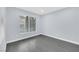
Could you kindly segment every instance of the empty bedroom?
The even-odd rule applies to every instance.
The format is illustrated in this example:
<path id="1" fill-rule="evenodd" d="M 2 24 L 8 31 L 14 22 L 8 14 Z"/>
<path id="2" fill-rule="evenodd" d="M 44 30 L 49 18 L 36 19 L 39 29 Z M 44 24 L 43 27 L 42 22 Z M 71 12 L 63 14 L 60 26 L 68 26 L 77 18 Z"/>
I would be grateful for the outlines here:
<path id="1" fill-rule="evenodd" d="M 0 29 L 1 27 L 0 31 L 1 33 L 0 35 L 2 39 L 0 41 L 0 51 L 5 52 L 79 52 L 79 7 L 0 7 Z"/>

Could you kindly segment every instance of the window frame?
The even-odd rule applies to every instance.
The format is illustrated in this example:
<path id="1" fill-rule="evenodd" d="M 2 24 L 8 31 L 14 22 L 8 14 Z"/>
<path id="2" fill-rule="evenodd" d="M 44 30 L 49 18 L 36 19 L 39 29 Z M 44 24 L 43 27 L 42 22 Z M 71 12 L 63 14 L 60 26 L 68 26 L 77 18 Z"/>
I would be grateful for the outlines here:
<path id="1" fill-rule="evenodd" d="M 36 17 L 30 16 L 20 16 L 20 23 L 19 25 L 20 29 L 20 33 L 23 33 L 28 32 L 28 33 L 32 32 L 36 32 L 36 22 Z M 21 20 L 23 20 L 21 18 L 24 17 L 25 18 L 23 23 L 24 27 L 23 25 L 24 29 L 25 30 L 21 30 L 21 26 L 20 28 L 21 24 Z M 34 25 L 31 25 L 31 20 L 34 22 L 35 20 L 35 23 L 33 23 L 35 26 L 34 27 L 34 31 L 31 26 L 32 26 Z M 26 19 L 28 19 L 28 23 L 27 21 L 28 24 L 26 26 Z"/>

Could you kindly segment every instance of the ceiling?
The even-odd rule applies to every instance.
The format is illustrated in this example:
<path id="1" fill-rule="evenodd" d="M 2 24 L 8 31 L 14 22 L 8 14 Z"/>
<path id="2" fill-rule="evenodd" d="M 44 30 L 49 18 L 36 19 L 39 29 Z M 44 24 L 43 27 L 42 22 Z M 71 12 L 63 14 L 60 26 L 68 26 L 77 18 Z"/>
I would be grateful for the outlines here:
<path id="1" fill-rule="evenodd" d="M 17 7 L 19 8 L 33 13 L 40 15 L 44 15 L 49 13 L 54 12 L 58 10 L 60 10 L 65 8 L 67 7 Z"/>

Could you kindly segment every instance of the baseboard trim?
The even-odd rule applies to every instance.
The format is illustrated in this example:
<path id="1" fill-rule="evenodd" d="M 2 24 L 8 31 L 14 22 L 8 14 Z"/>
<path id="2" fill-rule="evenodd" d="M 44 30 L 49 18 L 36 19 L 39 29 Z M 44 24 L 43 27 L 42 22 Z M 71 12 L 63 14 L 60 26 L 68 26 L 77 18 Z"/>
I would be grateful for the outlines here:
<path id="1" fill-rule="evenodd" d="M 74 44 L 79 45 L 79 43 L 77 42 L 66 39 L 61 38 L 57 37 L 44 34 L 40 33 L 42 34 L 38 34 L 27 37 L 21 38 L 15 39 L 17 40 L 7 41 L 7 45 L 9 43 L 15 42 L 21 40 L 26 39 L 37 36 L 42 35 L 52 38 L 54 38 L 60 40 L 67 42 Z"/>
<path id="2" fill-rule="evenodd" d="M 33 35 L 28 37 L 18 38 L 15 40 L 7 41 L 7 44 L 10 43 L 18 41 L 25 39 L 31 38 L 37 36 L 41 34 L 35 34 L 37 35 Z"/>
<path id="3" fill-rule="evenodd" d="M 57 37 L 44 34 L 39 34 L 41 35 L 48 36 L 46 37 L 54 38 L 60 40 L 67 42 L 74 44 L 79 45 L 79 43 L 77 42 L 66 39 L 61 38 Z"/>

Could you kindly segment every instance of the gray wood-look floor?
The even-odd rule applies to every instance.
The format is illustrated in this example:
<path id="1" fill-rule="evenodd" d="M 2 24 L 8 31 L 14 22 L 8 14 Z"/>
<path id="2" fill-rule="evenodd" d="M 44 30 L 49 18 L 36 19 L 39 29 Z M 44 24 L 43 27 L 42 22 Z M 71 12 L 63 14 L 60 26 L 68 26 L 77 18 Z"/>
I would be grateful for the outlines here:
<path id="1" fill-rule="evenodd" d="M 63 41 L 53 38 L 48 37 L 46 36 L 40 35 L 38 36 L 26 39 L 19 41 L 7 44 L 7 50 L 5 51 L 10 52 L 79 52 L 79 45 L 77 45 L 67 42 Z"/>

